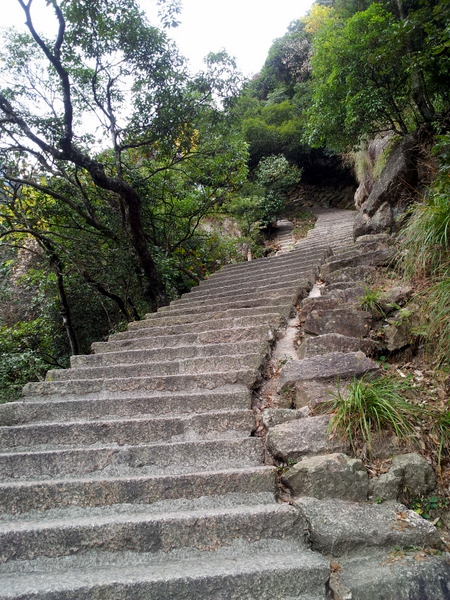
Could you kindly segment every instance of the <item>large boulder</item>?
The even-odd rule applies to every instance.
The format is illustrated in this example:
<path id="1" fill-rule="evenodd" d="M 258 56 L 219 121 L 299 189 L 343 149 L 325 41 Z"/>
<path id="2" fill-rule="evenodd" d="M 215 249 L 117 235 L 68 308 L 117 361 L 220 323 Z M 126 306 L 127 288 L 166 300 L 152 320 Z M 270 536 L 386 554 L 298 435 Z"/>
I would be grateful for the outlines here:
<path id="1" fill-rule="evenodd" d="M 382 500 L 397 499 L 401 497 L 404 493 L 408 493 L 412 497 L 426 495 L 434 490 L 436 486 L 436 476 L 432 468 L 425 459 L 416 453 L 412 452 L 407 454 L 395 456 L 392 461 L 389 471 L 370 481 L 370 493 L 374 498 Z"/>
<path id="2" fill-rule="evenodd" d="M 278 386 L 278 391 L 282 393 L 294 387 L 297 382 L 312 380 L 332 380 L 359 377 L 367 373 L 371 373 L 375 375 L 379 372 L 379 367 L 377 363 L 365 356 L 364 352 L 348 352 L 346 353 L 336 352 L 325 354 L 297 361 L 293 360 L 288 362 L 285 366 L 281 374 Z"/>
<path id="3" fill-rule="evenodd" d="M 354 224 L 354 235 L 355 239 L 362 235 L 385 232 L 391 232 L 396 230 L 401 217 L 412 198 L 411 190 L 415 188 L 418 180 L 416 159 L 415 155 L 416 141 L 413 136 L 406 136 L 394 149 L 389 156 L 380 177 L 374 184 L 368 196 L 364 201 L 360 198 L 360 208 Z"/>
<path id="4" fill-rule="evenodd" d="M 267 436 L 267 446 L 270 453 L 276 458 L 285 462 L 292 460 L 297 460 L 303 457 L 319 455 L 340 452 L 345 452 L 347 448 L 347 444 L 337 438 L 329 438 L 328 433 L 329 416 L 324 415 L 323 416 L 309 417 L 278 425 L 270 429 Z"/>
<path id="5" fill-rule="evenodd" d="M 368 490 L 368 474 L 361 460 L 352 458 L 342 453 L 336 453 L 305 458 L 288 470 L 282 477 L 282 482 L 288 486 L 292 492 L 294 497 L 308 496 L 320 499 L 327 498 L 335 498 L 354 501 L 366 501 Z"/>

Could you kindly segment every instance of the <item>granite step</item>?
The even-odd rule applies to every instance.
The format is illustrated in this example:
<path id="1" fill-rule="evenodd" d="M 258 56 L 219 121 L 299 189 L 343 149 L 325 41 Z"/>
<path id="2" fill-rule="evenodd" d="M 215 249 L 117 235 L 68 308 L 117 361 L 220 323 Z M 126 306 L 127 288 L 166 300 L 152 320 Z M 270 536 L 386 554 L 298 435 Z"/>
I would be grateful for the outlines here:
<path id="1" fill-rule="evenodd" d="M 150 557 L 130 552 L 117 564 L 105 565 L 96 556 L 90 561 L 79 561 L 74 566 L 67 560 L 48 559 L 29 566 L 26 573 L 19 572 L 17 577 L 7 572 L 0 578 L 0 600 L 61 600 L 145 600 L 178 600 L 185 598 L 200 600 L 303 600 L 325 600 L 326 594 L 325 588 L 329 573 L 328 562 L 299 543 L 282 541 L 274 539 L 251 542 L 239 540 L 228 547 L 203 551 L 178 552 L 171 560 L 160 553 Z"/>
<path id="2" fill-rule="evenodd" d="M 118 351 L 149 350 L 157 348 L 174 348 L 191 344 L 207 346 L 211 344 L 226 343 L 233 343 L 249 341 L 256 344 L 261 343 L 270 342 L 274 340 L 276 335 L 276 327 L 266 324 L 230 329 L 214 329 L 198 332 L 174 334 L 163 336 L 153 336 L 153 330 L 148 330 L 147 335 L 136 339 L 115 340 L 113 338 L 106 342 L 96 342 L 92 344 L 92 351 L 96 353 L 116 352 Z"/>
<path id="3" fill-rule="evenodd" d="M 266 355 L 269 350 L 269 343 L 255 344 L 255 341 L 243 341 L 234 343 L 221 343 L 180 345 L 173 347 L 157 347 L 153 349 L 129 350 L 119 352 L 97 353 L 93 355 L 77 355 L 71 356 L 71 368 L 94 367 L 123 364 L 133 364 L 172 361 L 199 358 L 219 357 L 226 356 L 249 355 L 254 353 L 255 349 L 259 350 L 260 356 Z"/>
<path id="4" fill-rule="evenodd" d="M 133 396 L 155 391 L 168 392 L 175 392 L 207 390 L 222 390 L 232 385 L 243 385 L 253 388 L 261 379 L 260 369 L 241 368 L 236 370 L 190 374 L 171 375 L 163 376 L 97 379 L 31 382 L 25 385 L 23 389 L 24 397 L 42 398 L 48 396 L 61 396 L 68 397 L 90 395 L 91 398 L 95 398 L 110 396 Z"/>
<path id="5" fill-rule="evenodd" d="M 292 310 L 292 307 L 287 308 L 282 306 L 277 313 L 276 307 L 271 307 L 268 309 L 264 308 L 259 315 L 252 315 L 253 309 L 246 309 L 246 316 L 227 317 L 226 314 L 219 311 L 209 312 L 205 312 L 203 318 L 201 314 L 196 316 L 195 321 L 182 323 L 183 316 L 177 317 L 167 317 L 167 322 L 163 324 L 158 320 L 147 319 L 137 322 L 139 324 L 129 328 L 127 331 L 116 333 L 110 336 L 109 341 L 136 339 L 140 337 L 155 336 L 168 336 L 192 333 L 198 334 L 202 333 L 228 329 L 229 330 L 240 330 L 244 328 L 265 324 L 277 328 L 286 321 L 286 314 Z"/>
<path id="6" fill-rule="evenodd" d="M 8 453 L 0 453 L 0 477 L 3 482 L 56 477 L 60 478 L 89 476 L 102 478 L 113 476 L 169 475 L 223 469 L 235 469 L 261 465 L 264 461 L 264 446 L 261 438 L 252 437 L 232 439 L 218 439 L 192 442 L 181 442 L 158 444 L 123 445 L 111 444 L 98 447 L 83 447 L 66 449 L 14 452 L 10 448 Z"/>
<path id="7" fill-rule="evenodd" d="M 268 353 L 268 346 L 261 348 L 259 353 L 249 353 L 241 355 L 217 355 L 178 359 L 166 359 L 162 356 L 160 361 L 122 363 L 99 365 L 79 366 L 67 369 L 52 370 L 47 373 L 46 381 L 68 381 L 76 379 L 103 379 L 159 376 L 233 371 L 241 368 L 258 369 Z M 106 355 L 110 357 L 115 355 Z"/>
<path id="8" fill-rule="evenodd" d="M 261 298 L 270 298 L 294 294 L 298 291 L 304 289 L 311 280 L 302 279 L 298 279 L 298 285 L 293 277 L 283 280 L 283 284 L 275 285 L 264 282 L 263 285 L 259 284 L 252 284 L 250 289 L 246 288 L 232 286 L 224 288 L 220 286 L 211 290 L 204 290 L 200 293 L 190 293 L 177 300 L 172 301 L 165 311 L 153 314 L 160 315 L 182 307 L 186 307 L 199 306 L 206 303 L 211 303 L 215 300 L 220 300 L 223 302 L 228 302 L 230 298 L 239 299 L 239 301 L 246 301 Z"/>
<path id="9" fill-rule="evenodd" d="M 236 494 L 241 498 L 243 493 L 247 499 L 248 494 L 270 494 L 273 500 L 276 490 L 275 468 L 267 466 L 250 466 L 248 467 L 199 471 L 182 474 L 160 475 L 132 475 L 124 476 L 61 478 L 41 479 L 34 481 L 13 481 L 0 483 L 0 519 L 6 521 L 27 519 L 27 514 L 36 519 L 43 515 L 45 510 L 49 515 L 72 518 L 72 511 L 86 510 L 86 514 L 98 509 L 103 510 L 109 506 L 114 511 L 121 505 L 128 507 L 142 504 L 148 509 L 150 505 L 161 506 L 176 506 L 179 511 L 187 503 L 203 502 L 205 497 L 221 497 Z"/>
<path id="10" fill-rule="evenodd" d="M 277 539 L 298 538 L 300 542 L 304 536 L 298 511 L 288 504 L 263 504 L 259 505 L 239 505 L 234 507 L 176 511 L 153 512 L 142 506 L 136 512 L 131 508 L 126 512 L 116 512 L 112 514 L 89 514 L 68 519 L 42 517 L 33 521 L 4 522 L 0 524 L 0 564 L 16 561 L 32 560 L 40 557 L 53 558 L 76 555 L 80 557 L 86 552 L 115 553 L 126 552 L 151 554 L 157 552 L 169 553 L 180 548 L 204 550 L 227 546 L 237 539 L 251 542 L 269 538 Z"/>
<path id="11" fill-rule="evenodd" d="M 246 387 L 233 386 L 229 391 L 201 390 L 189 393 L 167 393 L 159 392 L 152 394 L 145 393 L 140 396 L 129 396 L 98 398 L 90 398 L 76 397 L 72 399 L 42 399 L 29 397 L 25 400 L 8 403 L 0 405 L 0 426 L 9 426 L 30 423 L 41 423 L 49 421 L 96 420 L 101 418 L 116 419 L 145 416 L 149 417 L 167 415 L 175 416 L 221 410 L 226 406 L 229 410 L 251 408 L 251 393 Z"/>
<path id="12" fill-rule="evenodd" d="M 200 414 L 185 415 L 176 417 L 138 418 L 114 420 L 55 422 L 0 427 L 0 450 L 24 451 L 54 448 L 87 446 L 97 444 L 116 444 L 120 446 L 128 445 L 183 441 L 200 441 L 206 439 L 248 437 L 254 427 L 254 416 L 252 410 L 246 409 L 230 411 L 225 410 Z"/>

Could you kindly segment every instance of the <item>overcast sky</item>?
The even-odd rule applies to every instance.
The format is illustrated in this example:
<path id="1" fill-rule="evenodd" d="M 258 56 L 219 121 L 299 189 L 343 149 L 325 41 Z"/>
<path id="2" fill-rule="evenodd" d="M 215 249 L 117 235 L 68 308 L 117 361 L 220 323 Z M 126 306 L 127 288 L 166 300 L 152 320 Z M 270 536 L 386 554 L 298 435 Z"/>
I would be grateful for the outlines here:
<path id="1" fill-rule="evenodd" d="M 203 59 L 210 51 L 215 52 L 225 48 L 229 54 L 236 57 L 239 69 L 246 75 L 256 74 L 263 65 L 272 41 L 285 33 L 290 22 L 306 15 L 314 0 L 183 0 L 182 24 L 168 33 L 175 39 L 183 55 L 188 58 L 194 71 L 201 69 Z M 13 25 L 21 25 L 25 20 L 17 0 L 1 0 L 2 8 L 1 24 L 6 26 Z M 34 0 L 36 22 L 43 28 L 48 22 L 48 11 L 43 0 Z M 142 8 L 146 9 L 155 5 L 155 0 L 140 0 Z"/>

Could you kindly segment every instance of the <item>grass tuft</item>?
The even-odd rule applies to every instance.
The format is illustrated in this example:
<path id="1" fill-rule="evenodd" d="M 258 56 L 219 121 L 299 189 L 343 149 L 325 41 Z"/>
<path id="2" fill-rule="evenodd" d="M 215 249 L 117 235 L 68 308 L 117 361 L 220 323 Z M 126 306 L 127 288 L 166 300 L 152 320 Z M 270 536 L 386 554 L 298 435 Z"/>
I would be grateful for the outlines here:
<path id="1" fill-rule="evenodd" d="M 328 405 L 333 412 L 331 417 L 329 431 L 331 435 L 336 434 L 348 439 L 354 451 L 359 442 L 363 442 L 367 447 L 368 454 L 372 454 L 372 433 L 387 430 L 391 431 L 400 439 L 408 439 L 413 433 L 415 424 L 424 409 L 406 401 L 402 394 L 412 387 L 408 382 L 397 380 L 391 376 L 387 375 L 371 380 L 364 378 L 358 379 L 354 378 L 342 394 L 340 386 Z"/>

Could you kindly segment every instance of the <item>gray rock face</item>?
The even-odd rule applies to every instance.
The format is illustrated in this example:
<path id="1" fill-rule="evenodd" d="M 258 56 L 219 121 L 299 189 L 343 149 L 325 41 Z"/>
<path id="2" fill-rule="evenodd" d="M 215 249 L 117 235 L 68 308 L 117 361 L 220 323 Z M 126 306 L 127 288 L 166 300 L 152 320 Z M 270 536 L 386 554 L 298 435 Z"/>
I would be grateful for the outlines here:
<path id="1" fill-rule="evenodd" d="M 287 409 L 281 408 L 275 409 L 271 408 L 269 409 L 265 409 L 262 414 L 262 422 L 264 426 L 268 429 L 277 425 L 291 421 L 302 417 L 303 415 L 297 411 L 292 409 Z"/>
<path id="2" fill-rule="evenodd" d="M 350 253 L 348 256 L 337 257 L 326 262 L 321 268 L 320 273 L 322 278 L 335 271 L 349 267 L 368 266 L 366 265 L 379 266 L 385 265 L 391 261 L 395 255 L 394 249 L 385 244 L 367 244 L 367 246 Z"/>
<path id="3" fill-rule="evenodd" d="M 355 337 L 365 337 L 369 333 L 372 320 L 372 316 L 369 312 L 349 309 L 351 308 L 338 308 L 326 310 L 312 310 L 307 316 L 304 327 L 305 332 L 310 334 L 317 335 L 332 333 L 337 333 L 344 336 Z"/>
<path id="4" fill-rule="evenodd" d="M 311 417 L 293 421 L 276 426 L 269 430 L 267 438 L 267 445 L 270 452 L 277 458 L 286 462 L 290 459 L 299 459 L 303 457 L 347 451 L 347 444 L 338 439 L 328 439 L 328 430 L 329 416 L 325 416 Z"/>
<path id="5" fill-rule="evenodd" d="M 312 409 L 320 403 L 328 401 L 336 391 L 336 383 L 324 381 L 306 380 L 307 381 L 296 381 L 293 401 L 297 408 L 309 406 Z M 343 381 L 341 378 L 340 383 L 341 390 L 343 387 Z"/>
<path id="6" fill-rule="evenodd" d="M 327 284 L 347 282 L 364 281 L 369 281 L 373 279 L 376 273 L 376 268 L 372 266 L 358 266 L 354 267 L 347 267 L 332 272 L 328 274 L 324 274 L 322 278 Z"/>
<path id="7" fill-rule="evenodd" d="M 403 492 L 407 491 L 412 497 L 417 496 L 425 495 L 433 491 L 436 486 L 436 476 L 432 468 L 425 459 L 416 453 L 410 453 L 394 457 L 391 467 L 387 473 L 381 475 L 377 478 L 371 480 L 370 492 L 373 497 L 385 500 L 390 499 L 397 499 Z"/>
<path id="8" fill-rule="evenodd" d="M 396 215 L 403 212 L 411 197 L 411 190 L 417 182 L 417 172 L 414 157 L 414 139 L 408 135 L 392 152 L 380 177 L 375 183 L 367 199 L 362 203 L 354 225 L 354 238 L 371 233 L 392 232 L 395 228 Z"/>
<path id="9" fill-rule="evenodd" d="M 316 356 L 300 361 L 289 361 L 285 366 L 280 377 L 278 389 L 282 392 L 290 387 L 294 386 L 296 382 L 311 380 L 328 380 L 336 378 L 346 378 L 354 376 L 358 377 L 368 373 L 377 373 L 379 369 L 378 365 L 372 360 L 368 358 L 361 352 L 351 352 L 347 353 L 333 352 L 332 353 Z"/>
<path id="10" fill-rule="evenodd" d="M 334 498 L 355 501 L 367 501 L 368 485 L 368 474 L 361 460 L 351 458 L 344 454 L 337 453 L 333 454 L 305 458 L 294 466 L 282 477 L 282 481 L 292 490 L 294 497 L 309 496 L 320 499 L 327 498 Z"/>
<path id="11" fill-rule="evenodd" d="M 300 359 L 332 352 L 356 352 L 361 351 L 367 354 L 372 354 L 378 349 L 378 344 L 374 341 L 370 339 L 365 339 L 358 337 L 345 336 L 339 333 L 329 333 L 321 335 L 306 338 L 298 350 L 298 354 Z"/>
<path id="12" fill-rule="evenodd" d="M 417 550 L 409 553 L 405 552 L 395 560 L 387 553 L 378 554 L 371 553 L 366 556 L 339 561 L 342 568 L 338 574 L 340 581 L 339 590 L 347 590 L 351 595 L 335 594 L 333 600 L 448 600 L 450 596 L 450 569 L 449 554 L 434 556 Z"/>
<path id="13" fill-rule="evenodd" d="M 395 546 L 425 545 L 432 547 L 439 548 L 441 544 L 439 534 L 433 525 L 421 517 L 415 512 L 398 503 L 386 503 L 379 505 L 349 502 L 341 500 L 323 500 L 319 502 L 314 498 L 305 497 L 297 499 L 296 504 L 308 523 L 312 548 L 321 552 L 337 557 L 358 552 L 371 548 L 391 548 Z"/>

